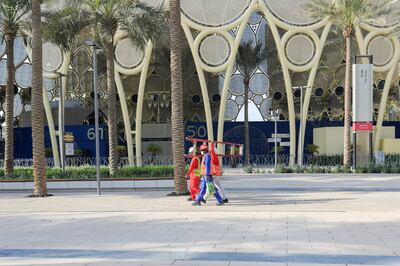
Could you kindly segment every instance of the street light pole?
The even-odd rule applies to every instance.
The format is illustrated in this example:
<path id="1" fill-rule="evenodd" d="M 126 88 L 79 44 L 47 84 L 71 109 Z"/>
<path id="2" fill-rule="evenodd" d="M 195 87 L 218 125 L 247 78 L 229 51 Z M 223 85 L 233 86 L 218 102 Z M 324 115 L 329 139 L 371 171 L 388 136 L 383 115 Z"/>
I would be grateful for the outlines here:
<path id="1" fill-rule="evenodd" d="M 98 90 L 97 67 L 97 51 L 100 47 L 99 45 L 92 41 L 86 41 L 85 43 L 89 46 L 91 46 L 93 50 L 92 51 L 92 55 L 93 63 L 92 61 L 93 69 L 93 87 L 94 97 L 95 119 L 95 139 L 96 161 L 96 170 L 97 190 L 97 195 L 101 195 L 101 190 L 100 167 L 100 151 L 99 128 L 99 113 Z"/>
<path id="2" fill-rule="evenodd" d="M 65 76 L 61 73 L 59 73 L 59 81 L 60 95 L 59 99 L 60 103 L 59 108 L 59 136 L 60 144 L 61 162 L 61 166 L 63 174 L 65 173 L 65 139 L 64 137 L 65 133 L 64 108 L 64 103 L 63 82 L 63 76 Z"/>
<path id="3" fill-rule="evenodd" d="M 277 145 L 277 118 L 276 116 L 274 117 L 275 121 L 275 169 L 276 169 L 278 164 L 277 161 L 278 152 Z"/>
<path id="4" fill-rule="evenodd" d="M 58 121 L 58 133 L 59 139 L 60 153 L 60 157 L 62 173 L 65 174 L 65 167 L 66 169 L 65 162 L 66 155 L 65 152 L 65 137 L 64 139 L 65 133 L 65 115 L 64 98 L 63 77 L 66 77 L 66 75 L 60 72 L 52 72 L 55 74 L 59 76 L 59 100 Z"/>
<path id="5" fill-rule="evenodd" d="M 271 115 L 274 119 L 275 131 L 275 136 L 274 141 L 275 147 L 274 152 L 275 150 L 275 169 L 277 168 L 278 164 L 278 158 L 277 139 L 277 124 L 279 117 L 279 110 L 274 110 L 276 111 L 271 111 Z"/>

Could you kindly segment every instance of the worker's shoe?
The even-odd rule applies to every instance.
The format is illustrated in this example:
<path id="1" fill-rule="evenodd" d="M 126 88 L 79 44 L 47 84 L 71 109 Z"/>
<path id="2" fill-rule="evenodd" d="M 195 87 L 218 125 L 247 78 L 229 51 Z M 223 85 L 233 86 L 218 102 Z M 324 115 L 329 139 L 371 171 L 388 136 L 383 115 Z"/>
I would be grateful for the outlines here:
<path id="1" fill-rule="evenodd" d="M 187 197 L 187 201 L 194 201 L 194 198 L 193 200 L 190 196 L 188 199 Z"/>
<path id="2" fill-rule="evenodd" d="M 201 203 L 196 201 L 192 203 L 192 206 L 201 206 Z"/>
<path id="3" fill-rule="evenodd" d="M 223 199 L 222 202 L 225 203 L 229 203 L 229 200 L 227 199 Z"/>
<path id="4" fill-rule="evenodd" d="M 205 199 L 201 199 L 200 201 L 205 204 L 206 204 L 206 200 Z"/>

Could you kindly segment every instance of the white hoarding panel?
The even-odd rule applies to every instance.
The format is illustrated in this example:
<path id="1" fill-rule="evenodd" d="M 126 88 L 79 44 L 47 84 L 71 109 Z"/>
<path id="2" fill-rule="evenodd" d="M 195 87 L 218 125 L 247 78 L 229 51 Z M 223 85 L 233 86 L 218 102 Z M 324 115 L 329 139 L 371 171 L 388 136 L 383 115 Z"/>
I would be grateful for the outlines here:
<path id="1" fill-rule="evenodd" d="M 65 143 L 65 152 L 66 156 L 74 156 L 75 154 L 74 143 Z"/>
<path id="2" fill-rule="evenodd" d="M 270 143 L 274 143 L 276 141 L 277 142 L 281 142 L 281 138 L 275 138 L 277 139 L 273 138 L 268 138 L 268 142 Z"/>
<path id="3" fill-rule="evenodd" d="M 277 134 L 276 137 L 279 138 L 290 138 L 290 134 Z M 275 134 L 272 134 L 271 137 L 274 138 L 275 138 Z"/>

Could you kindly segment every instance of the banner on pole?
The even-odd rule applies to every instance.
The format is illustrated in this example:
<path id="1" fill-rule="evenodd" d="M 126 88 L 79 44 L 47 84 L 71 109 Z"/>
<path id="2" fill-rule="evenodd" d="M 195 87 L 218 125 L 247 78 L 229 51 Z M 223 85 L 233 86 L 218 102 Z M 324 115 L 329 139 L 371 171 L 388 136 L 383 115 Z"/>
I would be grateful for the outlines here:
<path id="1" fill-rule="evenodd" d="M 358 131 L 358 129 L 362 131 L 372 131 L 371 127 L 373 119 L 373 64 L 354 64 L 353 67 L 353 122 L 356 125 L 353 125 L 353 130 Z"/>

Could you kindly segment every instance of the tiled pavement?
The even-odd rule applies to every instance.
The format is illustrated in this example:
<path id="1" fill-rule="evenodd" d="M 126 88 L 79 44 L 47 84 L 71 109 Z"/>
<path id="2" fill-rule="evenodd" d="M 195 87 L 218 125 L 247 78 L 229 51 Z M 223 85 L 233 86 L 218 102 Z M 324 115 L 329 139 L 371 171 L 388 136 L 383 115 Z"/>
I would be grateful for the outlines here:
<path id="1" fill-rule="evenodd" d="M 286 266 L 345 265 L 400 265 L 400 176 L 312 176 L 225 176 L 225 185 L 230 195 L 230 203 L 222 207 L 215 206 L 215 202 L 211 199 L 206 206 L 193 207 L 183 198 L 165 198 L 166 191 L 144 191 L 113 193 L 96 196 L 91 193 L 77 193 L 57 194 L 53 197 L 45 199 L 26 198 L 24 194 L 0 194 L 0 265 L 69 265 L 246 265 Z"/>

